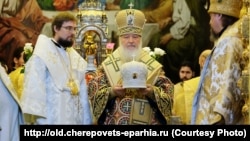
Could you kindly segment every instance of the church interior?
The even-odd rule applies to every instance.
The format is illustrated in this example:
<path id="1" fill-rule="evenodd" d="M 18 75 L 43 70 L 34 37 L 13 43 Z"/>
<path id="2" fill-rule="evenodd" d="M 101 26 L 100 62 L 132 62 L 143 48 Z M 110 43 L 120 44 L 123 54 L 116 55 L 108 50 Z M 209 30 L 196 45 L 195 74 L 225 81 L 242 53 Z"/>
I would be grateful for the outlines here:
<path id="1" fill-rule="evenodd" d="M 115 50 L 119 45 L 117 34 L 117 27 L 114 19 L 117 12 L 122 9 L 132 7 L 143 11 L 148 19 L 147 20 L 142 33 L 143 47 L 149 47 L 152 49 L 158 47 L 158 42 L 156 40 L 152 41 L 156 34 L 160 32 L 158 21 L 161 19 L 171 16 L 172 6 L 172 2 L 163 8 L 170 7 L 161 15 L 152 15 L 151 11 L 155 12 L 155 9 L 159 6 L 158 1 L 146 0 L 132 0 L 133 2 L 131 6 L 131 0 L 125 1 L 127 0 L 46 0 L 48 1 L 40 0 L 20 0 L 20 2 L 13 0 L 2 0 L 0 6 L 1 11 L 0 12 L 1 17 L 0 24 L 0 58 L 4 61 L 8 68 L 8 73 L 13 70 L 13 58 L 15 49 L 24 47 L 26 43 L 31 43 L 34 48 L 37 38 L 41 33 L 52 38 L 51 21 L 58 12 L 64 11 L 68 11 L 74 14 L 78 20 L 74 47 L 82 57 L 88 61 L 86 79 L 88 80 L 95 77 L 97 68 L 107 56 Z M 195 76 L 200 76 L 200 68 L 198 60 L 199 54 L 204 50 L 213 48 L 213 42 L 210 41 L 209 30 L 209 16 L 208 18 L 195 10 L 193 17 L 203 21 L 202 28 L 192 31 L 195 32 L 199 32 L 194 38 L 196 39 L 194 44 L 200 49 L 181 53 L 186 55 L 186 58 L 191 59 L 195 67 Z M 250 0 L 244 0 L 243 6 L 241 10 L 242 26 L 242 30 L 243 40 L 247 46 L 245 55 L 248 59 L 250 54 L 248 51 L 249 47 L 250 15 Z M 242 76 L 239 82 L 239 86 L 245 96 L 245 101 L 247 104 L 244 108 L 244 112 L 247 113 L 246 123 L 250 124 L 250 118 L 249 114 L 250 110 L 249 106 L 250 102 L 249 98 L 250 94 L 249 89 L 250 82 L 249 75 L 249 70 L 247 66 L 242 72 Z M 178 71 L 182 56 L 176 56 L 177 60 L 172 64 L 174 68 L 175 72 L 168 74 L 171 80 L 173 75 L 178 75 Z M 207 0 L 199 0 L 203 3 L 197 7 L 201 8 L 202 7 L 205 12 L 210 4 Z M 93 54 L 84 47 L 86 44 L 90 45 L 96 50 Z M 179 80 L 173 77 L 173 82 L 177 83 Z M 161 62 L 165 63 L 164 57 Z M 166 68 L 167 71 L 170 68 Z"/>

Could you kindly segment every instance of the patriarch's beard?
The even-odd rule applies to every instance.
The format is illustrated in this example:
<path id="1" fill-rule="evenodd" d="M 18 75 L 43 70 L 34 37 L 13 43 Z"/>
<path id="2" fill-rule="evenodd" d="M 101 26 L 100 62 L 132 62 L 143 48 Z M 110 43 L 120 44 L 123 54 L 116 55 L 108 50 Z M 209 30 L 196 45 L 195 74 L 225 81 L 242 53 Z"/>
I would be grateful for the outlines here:
<path id="1" fill-rule="evenodd" d="M 141 43 L 137 46 L 139 47 L 134 47 L 133 49 L 125 47 L 119 42 L 120 44 L 120 53 L 122 61 L 125 62 L 134 61 L 132 60 L 137 61 L 138 61 L 140 56 L 140 54 L 142 50 L 142 42 L 139 42 Z"/>

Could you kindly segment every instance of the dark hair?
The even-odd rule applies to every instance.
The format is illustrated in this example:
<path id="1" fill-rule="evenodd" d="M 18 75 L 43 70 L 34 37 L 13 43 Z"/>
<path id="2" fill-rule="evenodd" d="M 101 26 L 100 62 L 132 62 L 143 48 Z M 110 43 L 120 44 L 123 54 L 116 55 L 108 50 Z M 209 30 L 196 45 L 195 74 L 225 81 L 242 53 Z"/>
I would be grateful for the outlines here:
<path id="1" fill-rule="evenodd" d="M 13 55 L 13 59 L 15 58 L 19 59 L 20 58 L 22 53 L 24 50 L 24 48 L 22 47 L 17 47 L 14 51 Z M 15 64 L 13 60 L 12 62 L 12 67 L 16 65 Z M 23 59 L 24 59 L 24 58 L 23 57 Z"/>
<path id="2" fill-rule="evenodd" d="M 5 59 L 1 57 L 0 58 L 0 62 L 1 66 L 5 68 L 7 73 L 8 70 L 8 67 Z"/>
<path id="3" fill-rule="evenodd" d="M 223 27 L 226 27 L 233 24 L 234 23 L 238 20 L 238 18 L 226 15 L 222 14 L 222 23 Z"/>
<path id="4" fill-rule="evenodd" d="M 60 29 L 64 22 L 71 21 L 75 21 L 75 22 L 77 21 L 76 17 L 72 14 L 68 12 L 60 12 L 59 14 L 55 16 L 53 20 L 51 25 L 53 37 L 55 34 L 54 27 L 55 25 L 56 29 Z"/>
<path id="5" fill-rule="evenodd" d="M 187 60 L 184 60 L 181 64 L 179 68 L 180 69 L 182 67 L 186 66 L 190 68 L 194 73 L 194 70 L 195 72 L 193 63 Z"/>

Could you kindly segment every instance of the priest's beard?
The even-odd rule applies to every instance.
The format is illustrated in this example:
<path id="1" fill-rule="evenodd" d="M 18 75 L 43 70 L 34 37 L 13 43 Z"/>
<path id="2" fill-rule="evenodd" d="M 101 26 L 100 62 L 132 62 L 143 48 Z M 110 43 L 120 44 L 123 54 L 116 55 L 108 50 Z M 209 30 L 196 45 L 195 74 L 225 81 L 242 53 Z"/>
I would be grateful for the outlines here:
<path id="1" fill-rule="evenodd" d="M 138 61 L 140 56 L 140 54 L 142 50 L 142 42 L 140 42 L 140 43 L 137 48 L 136 46 L 134 49 L 129 49 L 121 44 L 121 42 L 119 42 L 120 46 L 120 52 L 122 61 L 125 62 L 134 61 L 132 60 L 137 61 Z"/>
<path id="2" fill-rule="evenodd" d="M 65 48 L 70 47 L 73 45 L 74 41 L 72 40 L 70 40 L 59 38 L 57 42 L 59 43 L 57 44 L 59 44 Z"/>
<path id="3" fill-rule="evenodd" d="M 211 28 L 210 31 L 210 41 L 214 42 L 215 41 L 220 37 L 220 34 L 219 33 L 215 33 Z"/>

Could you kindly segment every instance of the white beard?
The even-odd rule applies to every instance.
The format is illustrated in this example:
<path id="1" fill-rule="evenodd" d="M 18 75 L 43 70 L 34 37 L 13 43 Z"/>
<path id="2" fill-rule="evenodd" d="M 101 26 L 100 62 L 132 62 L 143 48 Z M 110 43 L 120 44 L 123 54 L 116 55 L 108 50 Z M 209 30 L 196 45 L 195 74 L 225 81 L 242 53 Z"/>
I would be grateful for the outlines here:
<path id="1" fill-rule="evenodd" d="M 125 47 L 119 42 L 120 46 L 120 50 L 121 58 L 123 62 L 129 62 L 135 60 L 133 61 L 138 61 L 140 56 L 140 54 L 142 50 L 142 43 L 141 41 L 137 48 L 132 49 L 134 50 L 128 49 Z"/>

